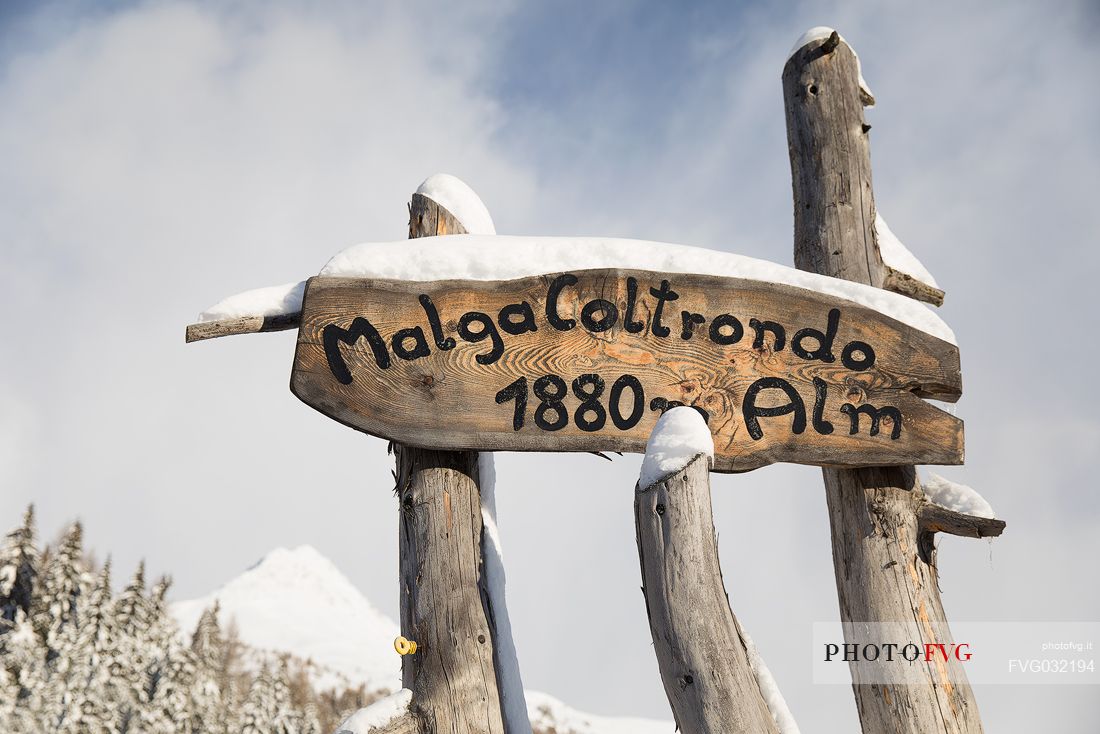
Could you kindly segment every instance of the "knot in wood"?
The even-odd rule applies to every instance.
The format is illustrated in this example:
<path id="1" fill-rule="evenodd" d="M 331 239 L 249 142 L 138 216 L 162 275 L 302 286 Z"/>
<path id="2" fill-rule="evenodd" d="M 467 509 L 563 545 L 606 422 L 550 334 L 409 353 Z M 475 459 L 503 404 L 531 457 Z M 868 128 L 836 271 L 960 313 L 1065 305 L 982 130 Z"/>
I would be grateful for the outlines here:
<path id="1" fill-rule="evenodd" d="M 664 515 L 666 511 L 666 506 L 662 503 L 658 503 L 655 508 L 656 513 L 660 516 Z"/>

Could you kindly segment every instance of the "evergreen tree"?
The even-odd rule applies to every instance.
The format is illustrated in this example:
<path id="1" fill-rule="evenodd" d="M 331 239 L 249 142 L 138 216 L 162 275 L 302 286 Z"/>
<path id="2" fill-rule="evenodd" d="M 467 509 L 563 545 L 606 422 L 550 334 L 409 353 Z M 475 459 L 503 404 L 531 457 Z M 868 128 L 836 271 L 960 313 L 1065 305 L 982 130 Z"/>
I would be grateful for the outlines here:
<path id="1" fill-rule="evenodd" d="M 42 589 L 34 608 L 34 623 L 36 629 L 48 648 L 51 657 L 56 656 L 67 641 L 66 636 L 75 625 L 80 599 L 87 589 L 90 581 L 83 567 L 82 528 L 80 522 L 74 522 L 63 537 L 55 552 L 49 556 L 42 581 Z"/>
<path id="2" fill-rule="evenodd" d="M 224 701 L 219 681 L 224 680 L 223 671 L 226 644 L 222 637 L 217 617 L 219 609 L 216 601 L 214 606 L 205 610 L 201 615 L 191 639 L 191 648 L 195 661 L 195 673 L 191 688 L 191 701 L 192 731 L 214 734 L 225 731 L 225 718 Z"/>
<path id="3" fill-rule="evenodd" d="M 273 681 L 266 664 L 255 677 L 241 711 L 238 730 L 242 734 L 271 734 L 271 724 L 275 719 L 277 714 Z"/>
<path id="4" fill-rule="evenodd" d="M 269 731 L 273 734 L 298 734 L 299 717 L 292 706 L 287 662 L 284 658 L 279 661 L 272 675 L 272 703 L 273 715 L 269 722 Z"/>
<path id="5" fill-rule="evenodd" d="M 72 661 L 66 686 L 71 698 L 57 732 L 103 733 L 110 732 L 116 727 L 115 715 L 119 694 L 111 672 L 119 670 L 118 632 L 113 613 L 110 582 L 111 563 L 109 558 L 104 564 L 78 616 L 76 644 L 70 650 Z"/>
<path id="6" fill-rule="evenodd" d="M 10 633 L 2 638 L 4 662 L 9 682 L 14 688 L 14 709 L 8 724 L 11 731 L 17 734 L 34 734 L 43 730 L 39 725 L 39 716 L 44 707 L 47 683 L 47 669 L 44 647 L 28 615 L 21 608 L 17 613 Z"/>
<path id="7" fill-rule="evenodd" d="M 21 610 L 27 616 L 31 611 L 35 582 L 38 571 L 39 554 L 35 546 L 34 509 L 31 504 L 25 512 L 22 526 L 8 533 L 0 552 L 0 635 L 11 629 L 14 625 L 17 612 Z"/>
<path id="8" fill-rule="evenodd" d="M 44 684 L 38 718 L 42 726 L 54 731 L 72 711 L 72 695 L 67 683 L 75 657 L 73 653 L 78 637 L 78 615 L 90 585 L 90 579 L 83 566 L 82 527 L 78 521 L 69 527 L 53 553 L 48 554 L 39 594 L 35 594 L 32 603 L 34 627 L 44 647 L 45 663 Z"/>
<path id="9" fill-rule="evenodd" d="M 119 633 L 119 663 L 115 669 L 114 679 L 118 688 L 118 724 L 120 734 L 142 731 L 142 714 L 147 702 L 147 690 L 146 669 L 152 657 L 148 644 L 148 634 L 151 622 L 152 608 L 149 600 L 145 593 L 144 564 L 142 560 L 128 584 L 114 601 L 113 612 Z"/>
<path id="10" fill-rule="evenodd" d="M 146 667 L 146 686 L 143 711 L 144 731 L 187 734 L 193 731 L 191 690 L 196 676 L 196 656 L 190 648 L 183 645 L 175 622 L 168 613 L 165 597 L 172 580 L 164 576 L 154 587 L 149 597 L 150 617 L 146 646 L 150 657 Z"/>
<path id="11" fill-rule="evenodd" d="M 151 611 L 151 606 L 145 594 L 144 561 L 140 561 L 130 581 L 114 602 L 115 617 L 120 627 L 128 637 L 144 637 L 150 623 Z"/>

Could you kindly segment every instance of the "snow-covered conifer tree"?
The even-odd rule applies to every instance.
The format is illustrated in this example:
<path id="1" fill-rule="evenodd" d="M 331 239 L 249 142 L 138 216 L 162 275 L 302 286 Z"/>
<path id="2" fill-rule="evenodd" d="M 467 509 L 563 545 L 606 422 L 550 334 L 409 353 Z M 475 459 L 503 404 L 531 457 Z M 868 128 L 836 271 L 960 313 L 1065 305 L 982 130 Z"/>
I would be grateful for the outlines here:
<path id="1" fill-rule="evenodd" d="M 272 701 L 274 716 L 269 721 L 269 731 L 273 734 L 298 734 L 300 716 L 294 709 L 291 702 L 289 674 L 285 657 L 277 665 L 272 675 Z"/>
<path id="2" fill-rule="evenodd" d="M 189 647 L 184 646 L 174 619 L 168 613 L 165 597 L 172 580 L 164 576 L 154 587 L 149 596 L 150 621 L 146 636 L 146 647 L 150 656 L 145 669 L 146 684 L 143 711 L 144 730 L 150 732 L 167 732 L 186 734 L 193 732 L 192 699 L 191 693 L 196 671 L 196 656 Z"/>
<path id="3" fill-rule="evenodd" d="M 57 728 L 57 732 L 110 732 L 117 728 L 115 717 L 119 695 L 112 673 L 119 669 L 118 633 L 114 619 L 110 581 L 111 562 L 108 557 L 79 610 L 75 643 L 66 651 L 70 659 L 69 672 L 65 685 L 68 701 Z"/>
<path id="4" fill-rule="evenodd" d="M 119 729 L 122 733 L 141 731 L 146 699 L 146 668 L 153 656 L 148 645 L 148 633 L 151 621 L 151 604 L 145 592 L 144 565 L 142 560 L 128 584 L 114 601 L 113 611 L 119 634 L 118 650 L 120 663 L 116 669 L 115 682 L 118 687 Z"/>
<path id="5" fill-rule="evenodd" d="M 29 617 L 23 610 L 18 609 L 11 631 L 0 640 L 3 647 L 3 661 L 10 683 L 14 688 L 15 700 L 11 718 L 3 720 L 14 734 L 32 734 L 43 730 L 39 725 L 38 714 L 42 709 L 46 694 L 47 672 L 45 649 Z"/>
<path id="6" fill-rule="evenodd" d="M 65 534 L 54 552 L 48 558 L 42 580 L 41 594 L 37 594 L 33 618 L 37 630 L 49 649 L 51 658 L 58 655 L 62 647 L 69 641 L 66 636 L 75 625 L 80 600 L 90 585 L 90 579 L 84 568 L 82 542 L 82 525 L 75 521 Z"/>
<path id="7" fill-rule="evenodd" d="M 219 681 L 223 679 L 222 668 L 225 658 L 225 645 L 217 618 L 218 606 L 216 601 L 214 607 L 206 609 L 201 616 L 191 639 L 191 650 L 194 655 L 195 671 L 191 689 L 191 710 L 193 731 L 216 733 L 225 731 L 226 716 L 221 688 Z"/>
<path id="8" fill-rule="evenodd" d="M 21 610 L 28 616 L 31 612 L 32 599 L 38 570 L 39 553 L 35 545 L 34 510 L 31 504 L 25 512 L 22 526 L 10 532 L 6 537 L 3 545 L 0 549 L 0 636 L 13 627 L 17 611 Z"/>
<path id="9" fill-rule="evenodd" d="M 67 684 L 74 659 L 73 650 L 76 644 L 78 617 L 82 605 L 91 585 L 91 578 L 84 568 L 81 524 L 75 521 L 68 529 L 55 549 L 48 554 L 40 585 L 37 585 L 32 606 L 32 620 L 35 629 L 45 648 L 45 677 L 40 706 L 37 710 L 36 716 L 42 727 L 48 730 L 55 730 L 71 711 L 72 697 Z"/>
<path id="10" fill-rule="evenodd" d="M 272 677 L 265 665 L 254 678 L 248 694 L 240 713 L 239 725 L 236 729 L 242 734 L 271 734 L 272 730 L 271 725 L 277 714 L 275 702 L 275 693 Z"/>

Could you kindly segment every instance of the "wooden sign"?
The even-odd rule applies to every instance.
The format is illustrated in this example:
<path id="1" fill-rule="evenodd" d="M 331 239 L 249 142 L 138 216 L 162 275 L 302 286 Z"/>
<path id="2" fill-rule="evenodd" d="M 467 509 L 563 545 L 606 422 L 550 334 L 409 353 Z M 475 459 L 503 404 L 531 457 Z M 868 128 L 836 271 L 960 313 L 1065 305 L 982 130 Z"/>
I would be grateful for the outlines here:
<path id="1" fill-rule="evenodd" d="M 924 401 L 921 396 L 954 401 L 962 391 L 957 347 L 853 302 L 790 286 L 730 278 L 617 270 L 589 270 L 504 281 L 408 281 L 315 277 L 307 285 L 291 383 L 293 393 L 319 411 L 363 432 L 407 444 L 445 449 L 642 452 L 660 412 L 674 405 L 693 405 L 702 411 L 715 438 L 715 470 L 740 472 L 778 461 L 833 466 L 957 464 L 964 458 L 962 421 Z"/>

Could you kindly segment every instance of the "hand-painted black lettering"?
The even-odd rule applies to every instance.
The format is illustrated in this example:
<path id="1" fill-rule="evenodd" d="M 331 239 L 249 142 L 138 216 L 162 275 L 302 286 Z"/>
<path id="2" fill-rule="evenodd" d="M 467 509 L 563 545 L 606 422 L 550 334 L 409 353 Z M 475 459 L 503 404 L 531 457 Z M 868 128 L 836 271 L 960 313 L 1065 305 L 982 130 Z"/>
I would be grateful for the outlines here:
<path id="1" fill-rule="evenodd" d="M 876 357 L 874 350 L 868 344 L 858 341 L 851 341 L 843 348 L 841 359 L 844 366 L 849 369 L 855 371 L 862 371 L 868 369 L 874 365 Z M 862 356 L 858 359 L 854 356 L 857 352 Z"/>
<path id="2" fill-rule="evenodd" d="M 639 333 L 643 331 L 645 327 L 644 323 L 633 319 L 635 306 L 637 298 L 637 280 L 632 277 L 627 277 L 627 298 L 626 307 L 624 315 L 624 327 L 628 333 Z"/>
<path id="3" fill-rule="evenodd" d="M 628 430 L 634 427 L 642 418 L 644 411 L 644 390 L 638 378 L 629 374 L 624 374 L 613 383 L 609 396 L 608 407 L 612 422 L 619 430 Z M 632 400 L 630 413 L 624 418 L 620 409 L 620 401 L 623 391 L 628 388 L 631 390 Z"/>
<path id="4" fill-rule="evenodd" d="M 534 413 L 534 423 L 541 429 L 548 431 L 557 431 L 566 426 L 568 422 L 568 414 L 562 402 L 568 390 L 565 382 L 560 376 L 549 374 L 539 378 L 534 382 L 533 389 L 534 395 L 541 400 Z M 546 419 L 547 412 L 553 412 L 555 417 L 552 422 Z"/>
<path id="5" fill-rule="evenodd" d="M 566 287 L 574 285 L 579 281 L 576 276 L 568 273 L 560 275 L 552 281 L 548 289 L 545 310 L 546 317 L 551 326 L 559 331 L 568 331 L 576 326 L 576 319 L 564 319 L 559 315 L 557 302 L 561 292 Z"/>
<path id="6" fill-rule="evenodd" d="M 840 311 L 834 308 L 828 312 L 827 328 L 825 333 L 813 328 L 804 328 L 798 331 L 791 340 L 791 349 L 800 358 L 808 360 L 819 360 L 826 363 L 831 363 L 835 361 L 835 357 L 832 352 L 833 343 L 835 339 L 840 317 Z M 812 338 L 817 342 L 817 346 L 812 350 L 808 350 L 802 345 L 805 338 Z"/>
<path id="7" fill-rule="evenodd" d="M 369 320 L 358 316 L 353 321 L 350 328 L 346 330 L 334 324 L 327 324 L 322 331 L 322 340 L 329 368 L 334 377 L 343 385 L 351 384 L 353 379 L 339 348 L 340 343 L 351 346 L 361 338 L 365 337 L 372 351 L 375 360 L 379 368 L 386 369 L 390 366 L 390 357 L 384 341 Z"/>
<path id="8" fill-rule="evenodd" d="M 662 319 L 663 309 L 665 301 L 673 301 L 679 298 L 679 294 L 671 289 L 670 284 L 668 280 L 661 280 L 660 289 L 650 288 L 650 294 L 654 296 L 657 300 L 653 313 L 651 327 L 651 331 L 655 336 L 662 337 L 667 337 L 670 332 L 669 327 L 665 326 L 661 323 Z"/>
<path id="9" fill-rule="evenodd" d="M 840 407 L 841 412 L 848 415 L 850 419 L 850 435 L 856 435 L 859 430 L 859 414 L 869 415 L 871 422 L 868 436 L 875 436 L 879 434 L 881 418 L 890 418 L 892 426 L 890 436 L 891 440 L 897 440 L 900 436 L 902 428 L 902 417 L 900 412 L 897 408 L 890 406 L 879 408 L 866 404 L 857 406 L 850 404 L 845 404 Z"/>
<path id="10" fill-rule="evenodd" d="M 731 345 L 737 343 L 743 337 L 744 331 L 742 323 L 736 318 L 729 314 L 721 314 L 713 319 L 710 325 L 709 332 L 710 339 L 715 343 L 721 345 Z M 722 329 L 727 328 L 731 329 L 729 333 L 723 333 Z"/>
<path id="11" fill-rule="evenodd" d="M 572 392 L 581 402 L 574 414 L 574 422 L 582 431 L 591 432 L 600 430 L 606 423 L 606 409 L 597 401 L 605 389 L 605 382 L 599 375 L 592 373 L 587 373 L 581 375 L 572 382 Z M 588 414 L 594 414 L 593 418 L 589 419 Z"/>
<path id="12" fill-rule="evenodd" d="M 594 333 L 604 332 L 612 328 L 618 319 L 618 310 L 615 304 L 603 299 L 598 298 L 591 301 L 584 306 L 581 313 L 581 321 L 585 329 Z M 597 312 L 602 314 L 599 319 L 594 318 Z"/>
<path id="13" fill-rule="evenodd" d="M 772 349 L 773 352 L 778 352 L 782 350 L 785 344 L 785 329 L 781 324 L 771 321 L 761 321 L 751 317 L 749 325 L 755 332 L 755 337 L 752 345 L 754 349 L 762 349 L 764 346 L 764 333 L 771 332 L 774 338 Z"/>
<path id="14" fill-rule="evenodd" d="M 815 399 L 812 417 L 812 423 L 813 427 L 819 434 L 826 435 L 832 434 L 834 430 L 833 424 L 823 418 L 823 413 L 827 397 L 828 384 L 823 380 L 817 377 L 813 377 L 813 382 L 815 389 Z"/>
<path id="15" fill-rule="evenodd" d="M 704 324 L 706 319 L 702 314 L 694 313 L 686 311 L 682 311 L 682 327 L 681 338 L 685 340 L 690 339 L 694 331 L 695 326 Z"/>
<path id="16" fill-rule="evenodd" d="M 521 377 L 499 391 L 495 397 L 496 404 L 501 404 L 510 400 L 515 400 L 513 419 L 513 431 L 519 431 L 525 423 L 525 414 L 527 403 L 527 396 L 528 390 L 526 377 Z"/>
<path id="17" fill-rule="evenodd" d="M 398 330 L 391 339 L 391 347 L 396 356 L 405 360 L 412 360 L 430 355 L 430 350 L 423 331 L 420 326 Z M 406 347 L 405 342 L 410 339 L 414 342 L 411 349 Z"/>
<path id="18" fill-rule="evenodd" d="M 794 413 L 791 430 L 795 434 L 802 434 L 806 427 L 806 415 L 804 403 L 800 395 L 790 383 L 779 377 L 765 377 L 757 380 L 750 385 L 745 394 L 742 409 L 744 421 L 749 434 L 755 441 L 763 438 L 763 433 L 757 418 L 781 416 L 790 413 Z M 788 403 L 774 407 L 760 407 L 756 405 L 757 396 L 762 391 L 768 389 L 780 389 L 788 396 Z"/>
<path id="19" fill-rule="evenodd" d="M 503 307 L 498 314 L 498 322 L 501 329 L 511 335 L 515 335 L 537 331 L 533 310 L 528 302 L 524 301 L 517 304 L 510 304 Z"/>
<path id="20" fill-rule="evenodd" d="M 444 337 L 441 323 L 438 311 L 430 297 L 425 294 L 420 294 L 418 299 L 427 317 L 433 336 L 436 347 L 442 351 L 453 349 L 456 345 L 455 339 L 451 337 Z"/>
<path id="21" fill-rule="evenodd" d="M 464 314 L 459 320 L 458 331 L 459 336 L 464 340 L 471 343 L 477 343 L 488 337 L 492 342 L 492 349 L 488 352 L 475 355 L 475 359 L 479 364 L 488 365 L 498 360 L 504 351 L 504 343 L 491 317 L 484 313 L 471 311 Z M 477 323 L 481 325 L 481 330 L 475 332 L 470 329 L 471 323 Z"/>
<path id="22" fill-rule="evenodd" d="M 662 414 L 675 407 L 681 407 L 685 404 L 680 401 L 671 400 L 661 397 L 656 397 L 651 400 L 649 406 L 651 411 L 655 411 Z"/>

